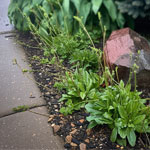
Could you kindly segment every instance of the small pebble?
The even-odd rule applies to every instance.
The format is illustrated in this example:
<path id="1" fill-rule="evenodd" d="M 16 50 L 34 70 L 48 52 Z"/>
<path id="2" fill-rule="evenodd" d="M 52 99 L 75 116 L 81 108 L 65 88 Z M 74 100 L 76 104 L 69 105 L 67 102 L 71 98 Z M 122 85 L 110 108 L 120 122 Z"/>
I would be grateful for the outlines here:
<path id="1" fill-rule="evenodd" d="M 77 147 L 78 145 L 72 142 L 71 143 L 70 145 L 74 147 Z"/>
<path id="2" fill-rule="evenodd" d="M 75 126 L 72 122 L 71 125 L 72 127 L 76 127 Z"/>
<path id="3" fill-rule="evenodd" d="M 65 116 L 63 114 L 59 114 L 60 118 L 61 117 Z"/>
<path id="4" fill-rule="evenodd" d="M 56 105 L 54 105 L 54 108 L 58 108 L 58 106 Z"/>
<path id="5" fill-rule="evenodd" d="M 72 137 L 73 136 L 69 135 L 68 136 L 67 135 L 65 139 L 67 143 L 71 143 L 72 139 Z"/>
<path id="6" fill-rule="evenodd" d="M 48 102 L 48 105 L 51 106 L 51 102 Z"/>
<path id="7" fill-rule="evenodd" d="M 63 122 L 62 120 L 58 123 L 63 124 L 64 124 L 64 120 Z"/>
<path id="8" fill-rule="evenodd" d="M 48 122 L 51 122 L 53 120 L 54 116 L 52 118 L 51 116 L 48 120 Z"/>
<path id="9" fill-rule="evenodd" d="M 70 133 L 71 135 L 75 134 L 77 131 L 77 129 L 75 129 L 71 132 Z"/>
<path id="10" fill-rule="evenodd" d="M 58 95 L 55 96 L 56 99 L 60 99 L 60 96 Z"/>
<path id="11" fill-rule="evenodd" d="M 54 125 L 53 127 L 54 133 L 58 132 L 60 130 L 60 126 L 58 125 Z"/>
<path id="12" fill-rule="evenodd" d="M 91 134 L 92 130 L 91 129 L 87 129 L 86 132 L 88 136 Z"/>
<path id="13" fill-rule="evenodd" d="M 86 150 L 86 144 L 82 143 L 79 145 L 80 149 L 81 150 Z"/>
<path id="14" fill-rule="evenodd" d="M 90 143 L 90 140 L 89 139 L 85 139 L 86 144 L 87 143 Z"/>
<path id="15" fill-rule="evenodd" d="M 82 123 L 86 120 L 83 119 L 80 119 L 79 122 Z"/>

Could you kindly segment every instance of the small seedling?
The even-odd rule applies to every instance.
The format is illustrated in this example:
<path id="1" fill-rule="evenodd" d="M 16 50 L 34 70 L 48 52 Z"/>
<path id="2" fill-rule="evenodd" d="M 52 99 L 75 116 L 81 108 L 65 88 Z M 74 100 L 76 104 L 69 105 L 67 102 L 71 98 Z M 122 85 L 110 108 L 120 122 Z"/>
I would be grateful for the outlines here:
<path id="1" fill-rule="evenodd" d="M 14 108 L 13 109 L 14 112 L 23 112 L 28 110 L 30 108 L 26 105 L 21 105 L 23 106 L 18 106 Z"/>
<path id="2" fill-rule="evenodd" d="M 22 69 L 23 74 L 24 73 L 29 71 L 26 69 Z"/>
<path id="3" fill-rule="evenodd" d="M 38 56 L 34 55 L 32 58 L 35 60 L 39 60 L 41 58 Z"/>

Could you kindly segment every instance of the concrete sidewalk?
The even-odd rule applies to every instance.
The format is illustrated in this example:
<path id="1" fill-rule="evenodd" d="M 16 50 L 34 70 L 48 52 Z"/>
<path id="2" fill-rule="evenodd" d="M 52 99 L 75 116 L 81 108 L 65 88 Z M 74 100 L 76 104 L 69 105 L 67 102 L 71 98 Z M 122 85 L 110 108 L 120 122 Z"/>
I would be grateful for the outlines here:
<path id="1" fill-rule="evenodd" d="M 23 69 L 31 70 L 31 69 L 26 61 L 26 57 L 22 47 L 17 44 L 15 40 L 15 34 L 12 26 L 9 24 L 7 16 L 7 11 L 9 0 L 1 0 L 0 3 L 0 150 L 11 149 L 19 150 L 26 149 L 24 150 L 31 149 L 41 149 L 46 150 L 44 149 L 55 150 L 63 150 L 63 143 L 59 137 L 53 135 L 52 128 L 47 124 L 48 117 L 43 116 L 32 113 L 28 111 L 19 113 L 13 114 L 13 108 L 24 105 L 33 106 L 37 107 L 31 110 L 40 113 L 47 114 L 47 110 L 45 106 L 45 101 L 42 99 L 41 94 L 34 81 L 26 77 L 18 66 L 13 64 L 13 60 L 16 59 L 19 65 L 21 65 Z M 33 78 L 33 74 L 29 74 L 30 78 Z"/>

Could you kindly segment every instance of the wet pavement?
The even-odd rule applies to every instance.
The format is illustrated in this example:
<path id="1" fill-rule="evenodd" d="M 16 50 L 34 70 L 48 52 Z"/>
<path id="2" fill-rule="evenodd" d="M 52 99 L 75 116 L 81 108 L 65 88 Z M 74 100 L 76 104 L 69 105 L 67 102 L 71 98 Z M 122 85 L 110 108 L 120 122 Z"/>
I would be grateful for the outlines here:
<path id="1" fill-rule="evenodd" d="M 13 26 L 11 25 L 7 16 L 7 10 L 10 0 L 0 0 L 0 34 L 1 32 L 12 31 L 13 30 Z"/>
<path id="2" fill-rule="evenodd" d="M 21 69 L 31 70 L 26 60 L 26 56 L 21 46 L 17 42 L 15 38 L 15 33 L 13 33 L 14 29 L 9 23 L 7 16 L 7 11 L 9 0 L 0 0 L 0 150 L 4 150 L 17 149 L 19 150 L 24 149 L 36 149 L 63 150 L 63 143 L 59 137 L 53 135 L 52 128 L 47 124 L 48 117 L 30 112 L 29 111 L 17 113 L 13 114 L 13 108 L 24 105 L 30 106 L 31 107 L 36 106 L 36 108 L 32 109 L 33 111 L 44 114 L 48 114 L 45 106 L 45 101 L 44 101 L 31 73 L 23 73 Z M 18 67 L 14 60 L 17 60 L 17 62 L 21 68 Z"/>
<path id="3" fill-rule="evenodd" d="M 41 94 L 38 89 L 36 84 L 30 80 L 29 79 L 29 78 L 34 79 L 33 75 L 28 73 L 24 73 L 23 74 L 22 69 L 31 70 L 31 69 L 27 63 L 25 54 L 22 48 L 18 45 L 16 40 L 14 39 L 15 37 L 8 38 L 9 35 L 10 37 L 10 34 L 4 34 L 0 35 L 0 116 L 6 114 L 12 110 L 12 108 L 22 105 L 41 105 L 45 104 L 45 101 L 41 98 Z M 15 63 L 14 65 L 14 60 L 17 60 L 17 63 L 23 68 L 19 68 Z M 12 33 L 11 36 L 13 35 Z"/>

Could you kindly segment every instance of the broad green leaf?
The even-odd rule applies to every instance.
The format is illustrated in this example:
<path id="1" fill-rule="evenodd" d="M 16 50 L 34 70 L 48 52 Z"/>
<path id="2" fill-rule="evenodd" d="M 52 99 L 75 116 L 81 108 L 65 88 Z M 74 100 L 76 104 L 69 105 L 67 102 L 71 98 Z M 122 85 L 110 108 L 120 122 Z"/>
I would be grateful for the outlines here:
<path id="1" fill-rule="evenodd" d="M 86 0 L 82 1 L 82 2 L 80 6 L 79 15 L 82 20 L 83 24 L 85 24 L 88 16 L 90 12 L 91 7 L 91 3 Z"/>
<path id="2" fill-rule="evenodd" d="M 90 79 L 88 83 L 86 89 L 88 93 L 90 89 L 91 89 L 92 85 L 92 80 Z"/>
<path id="3" fill-rule="evenodd" d="M 127 134 L 127 128 L 121 128 L 123 129 L 118 129 L 118 132 L 121 138 L 124 138 L 122 139 L 126 138 Z"/>
<path id="4" fill-rule="evenodd" d="M 125 23 L 125 19 L 121 13 L 119 11 L 117 18 L 117 20 L 116 20 L 119 27 L 122 28 L 123 28 Z"/>
<path id="5" fill-rule="evenodd" d="M 107 119 L 103 117 L 100 117 L 103 115 L 99 115 L 96 119 L 95 117 L 95 122 L 96 120 L 97 124 L 113 124 L 111 123 L 114 122 L 109 119 Z"/>
<path id="6" fill-rule="evenodd" d="M 59 99 L 59 102 L 63 101 L 67 99 L 68 99 L 68 95 L 67 94 L 63 94 L 62 96 L 63 97 Z"/>
<path id="7" fill-rule="evenodd" d="M 69 12 L 70 4 L 70 0 L 64 0 L 63 3 L 62 7 L 63 5 L 63 9 L 66 15 L 67 14 L 68 16 Z"/>
<path id="8" fill-rule="evenodd" d="M 109 28 L 110 30 L 110 19 L 109 15 L 104 7 L 103 6 L 100 10 L 102 14 L 102 23 L 105 27 L 106 26 L 107 31 Z M 105 78 L 104 77 L 104 79 L 105 79 Z"/>
<path id="9" fill-rule="evenodd" d="M 135 118 L 133 122 L 135 125 L 138 124 L 142 123 L 146 116 L 147 115 L 140 115 L 136 117 Z"/>
<path id="10" fill-rule="evenodd" d="M 98 124 L 94 121 L 90 122 L 90 124 L 88 125 L 88 129 L 89 127 L 90 129 L 96 126 Z"/>
<path id="11" fill-rule="evenodd" d="M 85 90 L 84 85 L 80 82 L 79 81 L 77 85 L 81 91 L 84 92 Z"/>
<path id="12" fill-rule="evenodd" d="M 117 128 L 115 128 L 112 130 L 111 137 L 110 138 L 112 142 L 115 142 L 117 138 Z"/>
<path id="13" fill-rule="evenodd" d="M 33 5 L 38 5 L 44 0 L 32 0 L 32 5 L 35 6 Z"/>
<path id="14" fill-rule="evenodd" d="M 49 3 L 46 1 L 43 2 L 43 7 L 45 10 L 48 15 L 51 11 L 51 8 Z"/>
<path id="15" fill-rule="evenodd" d="M 108 119 L 113 120 L 111 116 L 113 115 L 109 114 L 111 113 L 105 112 L 103 116 Z"/>
<path id="16" fill-rule="evenodd" d="M 119 84 L 120 88 L 124 88 L 124 82 L 121 80 Z"/>
<path id="17" fill-rule="evenodd" d="M 122 106 L 118 106 L 119 113 L 121 117 L 121 118 L 126 119 L 128 118 L 127 113 L 124 107 Z"/>
<path id="18" fill-rule="evenodd" d="M 71 0 L 72 2 L 75 6 L 78 13 L 79 13 L 80 10 L 81 0 Z"/>
<path id="19" fill-rule="evenodd" d="M 108 12 L 110 17 L 111 17 L 112 21 L 115 21 L 117 17 L 117 10 L 115 4 L 113 0 L 103 0 L 103 4 L 104 4 Z"/>
<path id="20" fill-rule="evenodd" d="M 30 5 L 31 2 L 27 1 L 23 1 L 22 8 L 27 7 L 25 6 Z"/>
<path id="21" fill-rule="evenodd" d="M 120 145 L 125 146 L 127 145 L 126 140 L 127 139 L 117 139 L 117 143 Z"/>
<path id="22" fill-rule="evenodd" d="M 136 137 L 135 133 L 133 129 L 128 129 L 127 133 L 128 131 L 127 136 L 128 141 L 131 146 L 135 146 L 136 141 Z"/>
<path id="23" fill-rule="evenodd" d="M 24 15 L 24 13 L 28 15 L 30 14 L 30 12 L 31 8 L 28 4 L 25 8 L 24 6 L 23 13 Z"/>
<path id="24" fill-rule="evenodd" d="M 98 11 L 102 4 L 103 0 L 92 0 L 92 10 L 93 10 L 96 15 Z"/>
<path id="25" fill-rule="evenodd" d="M 90 113 L 95 114 L 100 114 L 100 111 L 99 111 L 95 109 L 94 108 L 93 104 L 89 103 L 85 105 L 86 110 Z M 90 116 L 86 118 L 89 119 L 91 118 L 88 118 L 92 116 Z M 89 120 L 88 119 L 88 121 L 89 121 Z"/>
<path id="26" fill-rule="evenodd" d="M 86 95 L 86 93 L 84 92 L 80 92 L 80 96 L 82 99 L 83 101 L 85 99 Z"/>

